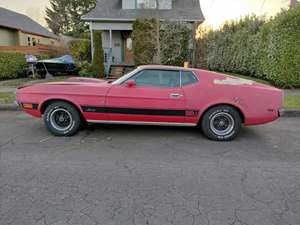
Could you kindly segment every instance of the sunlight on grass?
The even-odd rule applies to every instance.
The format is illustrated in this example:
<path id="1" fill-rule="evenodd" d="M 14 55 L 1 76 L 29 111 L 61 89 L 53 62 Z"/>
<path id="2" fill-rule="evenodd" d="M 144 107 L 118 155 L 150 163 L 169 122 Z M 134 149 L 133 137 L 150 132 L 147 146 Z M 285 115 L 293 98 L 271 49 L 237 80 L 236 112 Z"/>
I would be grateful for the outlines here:
<path id="1" fill-rule="evenodd" d="M 15 94 L 11 92 L 5 92 L 1 93 L 0 91 L 0 104 L 7 104 L 14 103 L 15 99 Z"/>
<path id="2" fill-rule="evenodd" d="M 300 109 L 300 96 L 286 96 L 285 99 L 284 103 L 284 107 L 288 109 Z"/>

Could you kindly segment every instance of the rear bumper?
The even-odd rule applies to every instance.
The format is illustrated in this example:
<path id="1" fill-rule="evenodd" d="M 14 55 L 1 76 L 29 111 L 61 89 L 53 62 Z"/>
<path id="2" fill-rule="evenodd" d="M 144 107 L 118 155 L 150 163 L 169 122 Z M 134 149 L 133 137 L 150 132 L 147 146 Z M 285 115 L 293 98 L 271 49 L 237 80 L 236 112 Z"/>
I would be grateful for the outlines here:
<path id="1" fill-rule="evenodd" d="M 281 117 L 282 116 L 281 111 L 275 111 L 271 113 L 269 113 L 269 114 L 257 117 L 246 118 L 245 124 L 246 126 L 261 125 L 269 123 L 275 121 Z"/>

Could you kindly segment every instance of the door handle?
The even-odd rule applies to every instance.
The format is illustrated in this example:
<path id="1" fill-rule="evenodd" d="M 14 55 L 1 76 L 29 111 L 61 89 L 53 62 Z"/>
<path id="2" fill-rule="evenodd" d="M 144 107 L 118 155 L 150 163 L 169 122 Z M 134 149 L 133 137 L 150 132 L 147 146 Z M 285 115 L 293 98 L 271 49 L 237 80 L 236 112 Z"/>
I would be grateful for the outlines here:
<path id="1" fill-rule="evenodd" d="M 170 96 L 170 98 L 181 98 L 184 96 L 182 94 L 176 93 L 171 93 Z"/>

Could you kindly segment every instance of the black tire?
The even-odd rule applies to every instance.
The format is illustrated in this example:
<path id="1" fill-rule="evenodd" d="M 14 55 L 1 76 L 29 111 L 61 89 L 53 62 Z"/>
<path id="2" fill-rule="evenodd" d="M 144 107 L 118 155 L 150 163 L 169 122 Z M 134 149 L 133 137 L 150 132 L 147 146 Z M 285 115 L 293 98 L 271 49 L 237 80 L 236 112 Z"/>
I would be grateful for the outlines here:
<path id="1" fill-rule="evenodd" d="M 72 136 L 76 134 L 79 130 L 81 126 L 82 122 L 80 115 L 76 108 L 70 104 L 61 101 L 57 101 L 49 105 L 46 109 L 44 115 L 44 120 L 47 130 L 56 136 Z"/>
<path id="2" fill-rule="evenodd" d="M 206 112 L 202 120 L 201 125 L 202 131 L 205 135 L 207 137 L 212 140 L 217 141 L 230 141 L 236 138 L 240 131 L 242 126 L 242 120 L 240 115 L 238 111 L 232 107 L 224 105 L 220 105 L 222 106 L 217 106 L 212 108 Z"/>

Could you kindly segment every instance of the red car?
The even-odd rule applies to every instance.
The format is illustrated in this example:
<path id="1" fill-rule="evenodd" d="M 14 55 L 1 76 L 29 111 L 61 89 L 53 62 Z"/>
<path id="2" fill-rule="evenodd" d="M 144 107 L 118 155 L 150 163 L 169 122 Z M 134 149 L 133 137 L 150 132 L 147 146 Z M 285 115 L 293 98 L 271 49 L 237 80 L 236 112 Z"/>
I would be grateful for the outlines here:
<path id="1" fill-rule="evenodd" d="M 83 78 L 72 78 L 64 82 L 59 82 L 33 85 L 19 88 L 17 92 L 17 101 L 24 111 L 36 117 L 43 117 L 47 129 L 56 136 L 72 136 L 79 130 L 81 124 L 85 122 L 92 123 L 159 125 L 182 126 L 200 126 L 204 134 L 210 139 L 220 141 L 226 141 L 234 139 L 238 134 L 242 125 L 246 126 L 264 124 L 276 120 L 280 116 L 283 100 L 283 94 L 281 90 L 268 86 L 250 81 L 203 70 L 164 66 L 141 66 L 132 72 L 113 82 L 95 79 Z"/>

